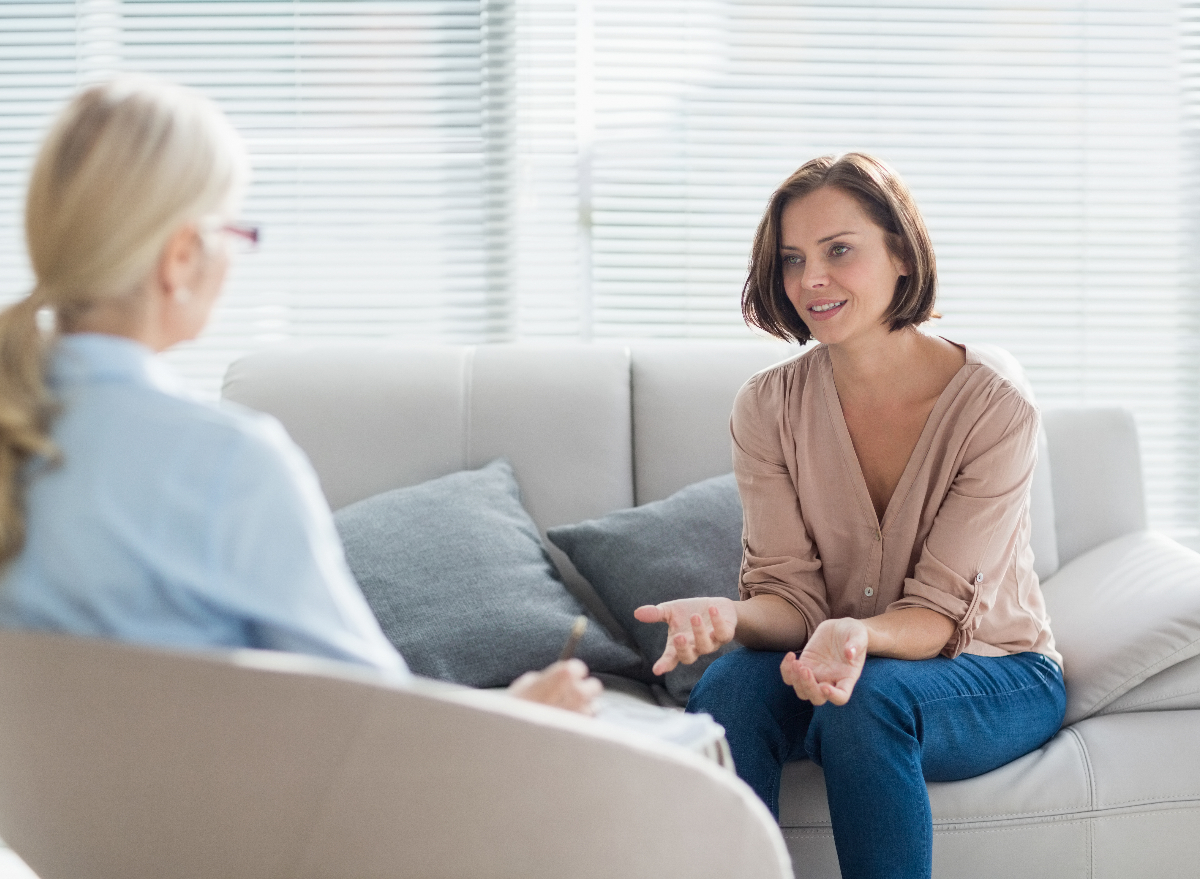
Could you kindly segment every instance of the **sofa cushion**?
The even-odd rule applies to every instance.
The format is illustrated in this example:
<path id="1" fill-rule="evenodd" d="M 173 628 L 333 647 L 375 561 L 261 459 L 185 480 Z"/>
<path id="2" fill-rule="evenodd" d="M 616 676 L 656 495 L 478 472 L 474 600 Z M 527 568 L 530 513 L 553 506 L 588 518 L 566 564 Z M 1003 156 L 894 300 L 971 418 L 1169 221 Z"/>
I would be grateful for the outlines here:
<path id="1" fill-rule="evenodd" d="M 1064 724 L 1069 725 L 1100 711 L 1149 678 L 1200 653 L 1200 555 L 1158 533 L 1142 531 L 1112 540 L 1075 558 L 1042 585 L 1057 646 L 1064 658 L 1068 702 Z"/>
<path id="2" fill-rule="evenodd" d="M 1104 715 L 1142 711 L 1200 710 L 1200 654 L 1169 667 L 1150 677 L 1110 703 L 1096 714 Z"/>
<path id="3" fill-rule="evenodd" d="M 666 647 L 667 629 L 666 624 L 644 624 L 633 620 L 633 612 L 638 606 L 694 596 L 721 596 L 736 600 L 741 553 L 742 508 L 732 473 L 693 484 L 667 498 L 574 525 L 549 528 L 547 538 L 565 552 L 576 567 L 589 581 L 620 623 L 628 629 L 647 658 L 655 661 Z M 726 649 L 666 673 L 664 682 L 669 694 L 683 703 L 709 663 L 733 645 L 727 645 Z"/>
<path id="4" fill-rule="evenodd" d="M 525 671 L 544 667 L 556 659 L 582 606 L 567 592 L 546 555 L 536 526 L 520 504 L 519 490 L 510 464 L 498 459 L 478 470 L 457 472 L 416 486 L 392 490 L 344 507 L 334 515 L 350 566 L 385 633 L 417 674 L 479 687 L 506 685 Z M 575 653 L 595 671 L 621 672 L 635 669 L 641 661 L 635 652 L 613 641 L 601 626 L 590 626 Z"/>
<path id="5" fill-rule="evenodd" d="M 1200 835 L 1195 834 L 1200 798 L 1200 711 L 1158 711 L 1089 719 L 1059 733 L 1044 746 L 987 774 L 959 781 L 928 783 L 933 830 L 933 876 L 970 876 L 974 879 L 1059 879 L 1069 877 L 1193 876 L 1200 852 Z M 804 877 L 839 877 L 822 769 L 806 759 L 785 764 L 780 791 L 780 825 L 795 863 L 804 865 Z"/>

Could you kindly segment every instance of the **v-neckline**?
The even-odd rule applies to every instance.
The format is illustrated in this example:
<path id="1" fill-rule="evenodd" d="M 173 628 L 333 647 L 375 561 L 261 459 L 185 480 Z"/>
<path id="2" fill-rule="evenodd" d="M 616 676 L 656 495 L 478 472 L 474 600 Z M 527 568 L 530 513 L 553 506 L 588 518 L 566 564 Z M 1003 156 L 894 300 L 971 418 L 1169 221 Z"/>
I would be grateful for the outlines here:
<path id="1" fill-rule="evenodd" d="M 967 367 L 980 363 L 969 346 L 952 342 L 962 348 L 965 355 L 965 361 L 941 392 L 929 414 L 881 518 L 877 513 L 856 451 L 847 425 L 834 379 L 831 360 L 827 349 L 823 353 L 821 378 L 827 407 L 846 465 L 857 477 L 854 481 L 856 499 L 878 534 L 882 534 L 910 491 L 920 466 L 927 454 L 943 412 L 949 405 L 968 378 Z"/>

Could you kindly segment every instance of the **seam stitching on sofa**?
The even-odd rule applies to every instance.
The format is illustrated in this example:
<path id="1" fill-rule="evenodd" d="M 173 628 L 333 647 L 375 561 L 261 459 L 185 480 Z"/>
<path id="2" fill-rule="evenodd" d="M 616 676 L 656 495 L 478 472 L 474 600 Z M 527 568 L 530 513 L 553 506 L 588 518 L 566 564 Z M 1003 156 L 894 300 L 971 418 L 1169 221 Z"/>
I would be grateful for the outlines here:
<path id="1" fill-rule="evenodd" d="M 1089 809 L 1094 809 L 1097 801 L 1096 794 L 1096 783 L 1088 749 L 1081 735 L 1073 728 L 1069 727 L 1065 729 L 1076 743 L 1087 781 L 1087 804 Z"/>
<path id="2" fill-rule="evenodd" d="M 1034 825 L 1011 825 L 999 827 L 985 827 L 943 828 L 942 833 L 952 833 L 957 835 L 980 834 L 996 834 L 1008 832 L 1015 828 L 1019 829 L 1031 826 L 1046 826 L 1047 822 L 1041 822 Z M 832 838 L 832 831 L 782 830 L 784 838 L 804 838 L 825 837 Z M 1090 825 L 1095 818 L 1091 816 L 1083 816 L 1067 820 L 1052 822 L 1057 826 L 1068 826 L 1078 824 Z M 939 829 L 936 824 L 934 828 L 935 834 Z"/>
<path id="3" fill-rule="evenodd" d="M 1099 699 L 1087 716 L 1092 716 L 1122 695 L 1159 672 L 1163 670 L 1200 654 L 1200 637 L 1188 643 L 1157 662 L 1144 668 L 1137 673 L 1128 677 Z M 1179 659 L 1174 658 L 1186 651 L 1190 651 L 1187 655 Z"/>
<path id="4" fill-rule="evenodd" d="M 1164 796 L 1144 797 L 1133 799 L 1116 801 L 1103 807 L 1099 807 L 1094 811 L 1100 811 L 1138 805 L 1196 802 L 1200 802 L 1200 794 L 1193 793 L 1189 794 L 1180 794 Z"/>
<path id="5" fill-rule="evenodd" d="M 1103 820 L 1108 821 L 1140 818 L 1148 814 L 1170 811 L 1194 811 L 1200 808 L 1200 804 L 1193 805 L 1189 808 L 1177 809 L 1133 810 L 1123 810 L 1117 811 L 1113 814 L 1100 814 L 1092 816 L 1090 820 Z"/>
<path id="6" fill-rule="evenodd" d="M 1156 697 L 1148 697 L 1127 702 L 1122 708 L 1112 709 L 1111 703 L 1094 716 L 1107 716 L 1111 714 L 1132 713 L 1131 709 L 1143 706 L 1156 704 L 1180 697 L 1200 695 L 1200 683 L 1183 689 L 1174 690 Z M 1189 708 L 1181 708 L 1179 709 L 1165 709 L 1168 710 L 1193 710 Z"/>
<path id="7" fill-rule="evenodd" d="M 1008 829 L 1044 825 L 1090 824 L 1095 821 L 1140 817 L 1152 813 L 1172 811 L 1200 811 L 1200 797 L 1193 797 L 1186 800 L 1169 803 L 1158 800 L 1146 800 L 1141 804 L 1159 806 L 1152 809 L 1130 809 L 1128 803 L 1084 812 L 1064 812 L 1056 817 L 1043 812 L 1020 815 L 1015 813 L 1006 821 L 998 821 L 995 827 L 973 826 L 981 819 L 934 821 L 934 832 L 963 834 L 970 833 L 995 833 L 1004 832 Z M 832 836 L 832 831 L 828 822 L 805 827 L 780 827 L 784 837 Z M 1093 860 L 1092 834 L 1089 829 L 1089 861 Z"/>
<path id="8" fill-rule="evenodd" d="M 1095 828 L 1095 822 L 1089 820 L 1085 826 L 1085 838 L 1087 874 L 1088 879 L 1095 879 L 1097 866 L 1096 861 Z"/>
<path id="9" fill-rule="evenodd" d="M 1200 807 L 1200 795 L 1191 794 L 1167 798 L 1157 797 L 1116 802 L 1102 807 L 1092 806 L 1084 811 L 1074 810 L 1045 810 L 1017 813 L 1004 813 L 978 816 L 961 821 L 945 820 L 940 823 L 944 825 L 990 820 L 1021 820 L 1026 818 L 1038 820 L 1038 816 L 1051 817 L 1055 815 L 1063 816 L 1062 820 L 1079 820 L 1103 817 L 1111 817 L 1105 813 L 1114 812 L 1126 813 L 1130 807 L 1145 806 L 1163 807 L 1150 810 L 1139 810 L 1130 814 L 1143 814 L 1147 811 L 1156 811 L 1169 810 L 1174 806 L 1182 806 L 1190 808 Z M 940 826 L 938 821 L 934 821 L 934 827 Z"/>

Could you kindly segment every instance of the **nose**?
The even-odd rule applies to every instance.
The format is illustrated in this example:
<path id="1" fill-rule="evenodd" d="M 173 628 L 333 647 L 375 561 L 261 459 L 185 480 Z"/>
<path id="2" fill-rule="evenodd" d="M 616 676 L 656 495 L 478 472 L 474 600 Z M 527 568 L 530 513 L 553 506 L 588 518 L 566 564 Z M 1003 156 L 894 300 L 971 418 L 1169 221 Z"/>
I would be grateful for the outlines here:
<path id="1" fill-rule="evenodd" d="M 805 261 L 804 270 L 801 279 L 802 286 L 806 289 L 820 289 L 828 285 L 829 281 L 826 267 L 823 260 L 812 259 Z"/>

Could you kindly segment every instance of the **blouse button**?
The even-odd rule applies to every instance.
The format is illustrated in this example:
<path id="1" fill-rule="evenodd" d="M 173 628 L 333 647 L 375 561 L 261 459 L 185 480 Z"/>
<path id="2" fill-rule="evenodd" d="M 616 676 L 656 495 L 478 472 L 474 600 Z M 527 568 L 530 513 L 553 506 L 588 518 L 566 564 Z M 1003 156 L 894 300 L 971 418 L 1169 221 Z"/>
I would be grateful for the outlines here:
<path id="1" fill-rule="evenodd" d="M 871 587 L 865 587 L 864 594 L 868 597 L 872 597 L 874 593 L 874 589 Z"/>
<path id="2" fill-rule="evenodd" d="M 983 582 L 983 577 L 982 573 L 977 573 L 975 580 L 975 584 L 979 584 Z"/>

